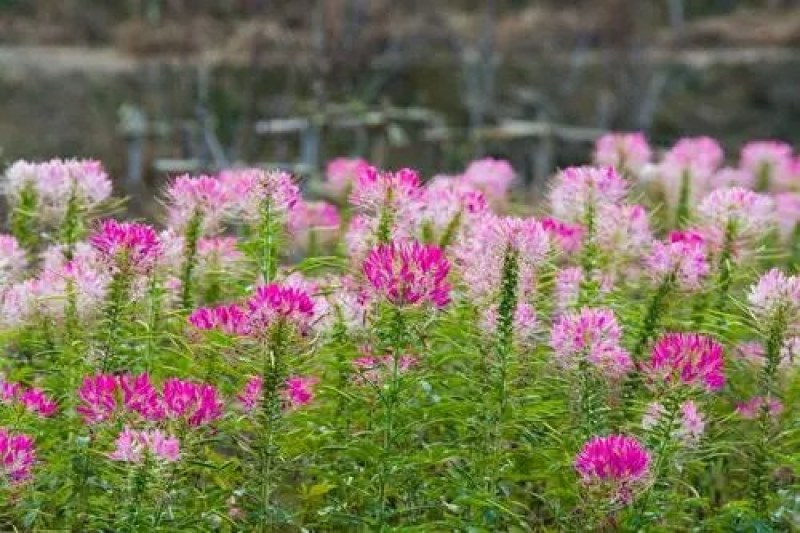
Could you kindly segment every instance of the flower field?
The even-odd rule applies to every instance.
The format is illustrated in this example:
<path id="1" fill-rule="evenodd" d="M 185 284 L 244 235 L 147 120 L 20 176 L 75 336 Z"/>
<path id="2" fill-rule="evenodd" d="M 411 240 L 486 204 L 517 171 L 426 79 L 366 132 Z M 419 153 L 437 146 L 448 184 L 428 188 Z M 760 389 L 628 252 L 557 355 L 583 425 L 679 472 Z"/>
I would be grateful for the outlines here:
<path id="1" fill-rule="evenodd" d="M 756 140 L 728 157 L 713 138 L 683 138 L 664 152 L 651 149 L 641 134 L 608 134 L 597 141 L 592 166 L 564 168 L 555 175 L 541 205 L 527 205 L 516 195 L 514 170 L 505 160 L 474 160 L 461 175 L 425 177 L 410 169 L 383 171 L 360 159 L 331 161 L 320 190 L 304 195 L 298 182 L 286 172 L 231 168 L 213 176 L 180 176 L 166 184 L 157 221 L 123 221 L 124 203 L 113 199 L 111 182 L 99 161 L 14 162 L 3 174 L 7 234 L 0 235 L 0 525 L 2 531 L 787 531 L 800 529 L 800 278 L 800 162 L 790 145 Z"/>

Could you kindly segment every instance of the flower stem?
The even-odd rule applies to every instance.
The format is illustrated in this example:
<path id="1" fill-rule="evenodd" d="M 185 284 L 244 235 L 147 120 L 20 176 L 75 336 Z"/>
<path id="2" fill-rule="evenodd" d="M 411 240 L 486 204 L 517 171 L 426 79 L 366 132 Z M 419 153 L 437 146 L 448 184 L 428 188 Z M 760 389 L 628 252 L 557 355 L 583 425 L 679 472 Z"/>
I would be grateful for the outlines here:
<path id="1" fill-rule="evenodd" d="M 194 286 L 193 273 L 196 262 L 197 250 L 202 221 L 202 215 L 197 211 L 190 220 L 186 230 L 184 244 L 183 263 L 181 273 L 181 306 L 184 311 L 190 311 L 193 306 L 193 292 Z"/>
<path id="2" fill-rule="evenodd" d="M 633 351 L 634 361 L 640 361 L 648 342 L 656 335 L 659 325 L 659 321 L 665 310 L 667 297 L 670 293 L 674 283 L 675 273 L 671 272 L 661 283 L 653 294 L 644 314 L 641 324 L 642 324 Z"/>
<path id="3" fill-rule="evenodd" d="M 684 170 L 681 175 L 681 180 L 678 204 L 676 212 L 676 226 L 680 229 L 686 228 L 690 220 L 690 207 L 689 205 L 691 193 L 691 175 L 688 170 Z"/>
<path id="4" fill-rule="evenodd" d="M 762 401 L 758 419 L 759 434 L 753 452 L 752 478 L 753 476 L 752 496 L 756 512 L 763 518 L 768 518 L 769 469 L 771 461 L 771 453 L 770 446 L 772 438 L 772 430 L 770 406 L 772 399 L 776 394 L 778 369 L 781 357 L 781 350 L 783 346 L 788 325 L 786 314 L 781 308 L 775 315 L 767 333 L 765 362 L 759 377 L 759 385 Z"/>
<path id="5" fill-rule="evenodd" d="M 272 507 L 272 495 L 274 488 L 274 462 L 278 451 L 275 441 L 275 436 L 280 424 L 282 415 L 281 404 L 281 392 L 286 379 L 283 359 L 284 355 L 285 343 L 284 327 L 280 322 L 272 333 L 263 353 L 262 370 L 263 383 L 261 408 L 259 424 L 260 436 L 260 481 L 261 489 L 260 493 L 262 512 L 260 523 L 262 531 L 274 528 L 274 515 Z"/>
<path id="6" fill-rule="evenodd" d="M 382 445 L 382 454 L 379 467 L 379 475 L 378 498 L 379 504 L 378 529 L 382 531 L 386 524 L 388 503 L 386 495 L 388 487 L 389 471 L 388 459 L 393 455 L 394 441 L 394 431 L 395 413 L 399 396 L 399 373 L 400 361 L 406 346 L 407 339 L 405 321 L 402 311 L 399 307 L 393 307 L 392 312 L 392 322 L 390 336 L 392 363 L 392 371 L 387 389 L 381 392 L 380 396 L 384 413 L 384 423 Z"/>
<path id="7" fill-rule="evenodd" d="M 128 295 L 130 283 L 130 277 L 127 271 L 123 269 L 114 274 L 111 282 L 109 300 L 105 311 L 106 325 L 106 335 L 104 343 L 103 356 L 101 370 L 104 372 L 115 369 L 118 365 L 117 356 L 117 352 L 115 346 L 119 341 L 120 328 L 122 321 L 122 317 Z"/>

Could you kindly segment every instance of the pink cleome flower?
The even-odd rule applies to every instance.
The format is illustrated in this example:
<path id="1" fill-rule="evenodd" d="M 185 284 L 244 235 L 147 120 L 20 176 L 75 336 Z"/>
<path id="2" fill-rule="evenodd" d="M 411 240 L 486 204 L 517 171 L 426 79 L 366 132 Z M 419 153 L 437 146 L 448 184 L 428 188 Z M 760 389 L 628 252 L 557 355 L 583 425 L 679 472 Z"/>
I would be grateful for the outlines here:
<path id="1" fill-rule="evenodd" d="M 255 334 L 264 331 L 276 324 L 283 324 L 293 326 L 303 335 L 308 331 L 315 316 L 315 305 L 311 296 L 306 290 L 293 286 L 274 283 L 257 287 L 247 302 L 247 311 L 249 315 L 250 328 Z"/>
<path id="2" fill-rule="evenodd" d="M 361 172 L 370 167 L 369 163 L 366 160 L 358 158 L 353 159 L 345 158 L 336 158 L 328 162 L 326 169 L 326 188 L 338 196 L 348 193 L 352 188 Z"/>
<path id="3" fill-rule="evenodd" d="M 134 415 L 149 421 L 160 421 L 166 418 L 183 420 L 190 426 L 204 425 L 217 419 L 222 416 L 223 403 L 216 388 L 211 385 L 172 378 L 166 380 L 163 385 L 163 391 L 156 390 L 147 374 L 116 376 L 101 374 L 86 377 L 78 392 L 80 404 L 76 409 L 86 424 L 92 425 L 112 420 L 123 414 Z"/>
<path id="4" fill-rule="evenodd" d="M 640 132 L 631 133 L 613 132 L 602 136 L 596 141 L 593 158 L 596 165 L 613 167 L 637 173 L 651 160 L 652 152 L 644 135 Z"/>
<path id="5" fill-rule="evenodd" d="M 59 405 L 41 389 L 35 387 L 26 390 L 20 394 L 19 399 L 20 403 L 29 411 L 43 417 L 49 417 L 54 415 Z"/>
<path id="6" fill-rule="evenodd" d="M 248 223 L 255 223 L 261 220 L 264 210 L 268 206 L 271 216 L 285 217 L 295 206 L 300 199 L 300 190 L 289 173 L 277 170 L 266 171 L 259 169 L 238 169 L 225 171 L 219 174 L 218 179 L 223 183 L 229 197 L 232 215 L 239 217 Z"/>
<path id="7" fill-rule="evenodd" d="M 206 331 L 215 330 L 231 336 L 245 336 L 249 335 L 251 331 L 248 313 L 240 306 L 236 304 L 228 304 L 196 309 L 188 318 L 189 323 L 197 329 Z"/>
<path id="8" fill-rule="evenodd" d="M 616 502 L 626 504 L 632 501 L 635 490 L 645 484 L 649 476 L 651 459 L 650 454 L 637 439 L 624 435 L 610 435 L 605 437 L 599 436 L 593 438 L 585 444 L 575 460 L 574 466 L 584 485 L 604 491 Z"/>
<path id="9" fill-rule="evenodd" d="M 666 242 L 658 241 L 653 242 L 649 256 L 644 260 L 647 270 L 655 279 L 656 283 L 661 283 L 670 276 L 674 276 L 674 281 L 678 287 L 687 290 L 698 289 L 709 273 L 710 268 L 708 263 L 705 239 L 700 232 L 690 231 L 674 231 L 670 233 Z"/>
<path id="10" fill-rule="evenodd" d="M 360 169 L 358 176 L 350 196 L 350 202 L 355 206 L 368 212 L 376 213 L 384 209 L 388 209 L 404 211 L 410 209 L 416 201 L 420 199 L 423 193 L 419 176 L 415 170 L 405 168 L 395 172 L 383 172 L 374 167 L 366 167 Z"/>
<path id="11" fill-rule="evenodd" d="M 36 460 L 36 453 L 33 438 L 25 434 L 15 434 L 10 432 L 5 428 L 0 428 L 0 476 L 4 477 L 9 485 L 17 485 L 23 483 L 31 478 L 32 470 L 34 464 Z"/>
<path id="12" fill-rule="evenodd" d="M 166 462 L 177 462 L 180 458 L 180 442 L 176 437 L 166 435 L 159 430 L 145 431 L 133 430 L 126 426 L 119 435 L 115 442 L 115 450 L 106 456 L 115 461 L 128 462 L 138 464 L 142 463 L 147 453 L 156 458 Z"/>
<path id="13" fill-rule="evenodd" d="M 450 302 L 450 286 L 447 280 L 450 268 L 449 262 L 440 248 L 413 241 L 411 242 L 394 242 L 373 248 L 364 261 L 362 269 L 373 291 L 393 304 L 401 306 L 405 305 L 430 304 L 442 308 Z"/>
<path id="14" fill-rule="evenodd" d="M 556 363 L 563 368 L 576 368 L 584 360 L 595 367 L 604 375 L 610 378 L 620 378 L 633 370 L 633 363 L 628 353 L 620 345 L 622 331 L 612 310 L 604 308 L 583 308 L 577 312 L 566 312 L 557 318 L 551 330 L 550 344 L 553 349 Z"/>
<path id="15" fill-rule="evenodd" d="M 800 276 L 788 276 L 777 269 L 772 269 L 763 275 L 751 288 L 748 297 L 751 311 L 758 320 L 765 322 L 769 325 L 776 318 L 779 313 L 784 313 L 788 324 L 795 324 L 800 317 Z"/>
<path id="16" fill-rule="evenodd" d="M 312 376 L 308 377 L 300 376 L 291 376 L 286 380 L 284 392 L 284 400 L 287 406 L 291 408 L 296 408 L 304 406 L 310 403 L 314 398 L 314 392 L 313 387 L 319 382 L 319 378 Z"/>
<path id="17" fill-rule="evenodd" d="M 205 176 L 194 177 L 187 175 L 183 175 L 176 178 L 168 187 L 166 193 L 166 199 L 168 214 L 168 226 L 178 230 L 183 231 L 195 216 L 201 217 L 201 233 L 208 233 L 217 231 L 221 222 L 231 208 L 231 195 L 224 183 L 215 177 Z"/>
<path id="18" fill-rule="evenodd" d="M 9 235 L 0 234 L 0 291 L 9 284 L 20 280 L 23 276 L 27 263 L 26 253 L 13 236 Z"/>
<path id="19" fill-rule="evenodd" d="M 771 189 L 788 186 L 792 180 L 793 152 L 792 146 L 782 141 L 766 140 L 759 140 L 750 142 L 743 146 L 740 157 L 740 168 L 747 170 L 753 175 L 766 180 L 763 184 L 770 187 Z"/>
<path id="20" fill-rule="evenodd" d="M 580 249 L 582 245 L 585 232 L 583 226 L 576 224 L 572 224 L 553 218 L 545 218 L 541 220 L 542 226 L 550 236 L 552 241 L 558 244 L 561 251 L 568 254 L 574 253 Z"/>
<path id="21" fill-rule="evenodd" d="M 752 420 L 760 417 L 766 405 L 768 417 L 777 417 L 783 412 L 783 404 L 778 400 L 774 398 L 766 399 L 760 396 L 756 396 L 744 402 L 738 404 L 736 408 L 736 412 L 741 418 Z"/>
<path id="22" fill-rule="evenodd" d="M 287 379 L 281 392 L 285 408 L 290 409 L 295 409 L 306 405 L 312 402 L 314 398 L 314 386 L 319 382 L 319 378 L 312 376 L 292 376 Z M 238 398 L 245 412 L 250 412 L 260 406 L 262 401 L 263 387 L 263 380 L 262 376 L 253 376 L 248 380 Z"/>
<path id="23" fill-rule="evenodd" d="M 459 177 L 459 181 L 464 184 L 478 189 L 483 192 L 489 202 L 493 204 L 501 204 L 507 201 L 509 190 L 515 178 L 515 173 L 510 163 L 505 160 L 490 158 L 484 158 L 470 163 L 464 173 Z"/>
<path id="24" fill-rule="evenodd" d="M 101 223 L 99 227 L 90 239 L 92 246 L 97 250 L 100 259 L 113 268 L 122 270 L 129 269 L 135 273 L 142 274 L 148 273 L 155 265 L 161 253 L 161 244 L 156 232 L 151 226 L 142 224 L 121 222 L 111 219 L 107 219 Z"/>
<path id="25" fill-rule="evenodd" d="M 720 241 L 727 231 L 732 230 L 734 239 L 756 238 L 764 235 L 775 222 L 774 215 L 774 202 L 770 197 L 739 187 L 726 188 L 713 191 L 703 198 L 698 207 L 698 212 L 702 226 L 715 234 Z"/>
<path id="26" fill-rule="evenodd" d="M 625 179 L 616 172 L 613 167 L 600 167 L 583 166 L 565 168 L 557 176 L 550 194 L 551 211 L 556 218 L 573 223 L 584 224 L 588 210 L 597 210 L 600 205 L 611 204 L 617 204 L 623 200 L 627 192 L 628 185 Z"/>
<path id="27" fill-rule="evenodd" d="M 683 442 L 684 444 L 691 445 L 698 442 L 705 430 L 705 421 L 695 402 L 689 400 L 680 405 L 680 423 L 679 427 L 673 429 L 673 438 Z M 657 428 L 663 417 L 666 413 L 663 405 L 657 402 L 653 402 L 649 406 L 642 420 L 642 427 L 647 430 L 652 430 Z"/>
<path id="28" fill-rule="evenodd" d="M 518 279 L 517 291 L 519 298 L 530 296 L 535 288 L 536 274 L 551 250 L 551 242 L 548 234 L 541 223 L 534 218 L 502 217 L 487 213 L 475 221 L 473 229 L 467 237 L 454 244 L 452 253 L 464 286 L 470 296 L 481 301 L 495 302 L 500 291 L 504 265 L 507 255 L 511 253 L 515 255 L 517 261 Z"/>
<path id="29" fill-rule="evenodd" d="M 684 385 L 702 388 L 708 391 L 715 391 L 721 389 L 725 383 L 723 352 L 722 346 L 710 337 L 695 333 L 668 333 L 660 338 L 653 348 L 650 361 L 644 365 L 643 371 L 657 384 L 661 383 L 675 385 Z"/>

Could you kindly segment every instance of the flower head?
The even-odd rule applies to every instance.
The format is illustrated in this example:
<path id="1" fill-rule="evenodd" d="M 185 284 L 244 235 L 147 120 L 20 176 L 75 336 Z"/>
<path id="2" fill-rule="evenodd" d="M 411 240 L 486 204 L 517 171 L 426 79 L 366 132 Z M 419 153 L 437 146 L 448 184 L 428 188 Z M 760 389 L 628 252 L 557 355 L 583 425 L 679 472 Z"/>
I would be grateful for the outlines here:
<path id="1" fill-rule="evenodd" d="M 596 227 L 595 242 L 599 250 L 604 253 L 610 263 L 617 265 L 636 262 L 648 248 L 652 240 L 647 211 L 641 205 L 627 205 L 603 204 L 598 207 L 595 222 Z"/>
<path id="2" fill-rule="evenodd" d="M 700 137 L 690 138 L 680 138 L 676 143 L 665 155 L 658 167 L 658 173 L 667 204 L 673 208 L 678 205 L 684 185 L 688 185 L 687 196 L 689 205 L 694 205 L 698 199 L 710 189 L 709 183 L 713 175 L 722 162 L 724 155 L 721 147 L 717 141 L 708 137 Z"/>
<path id="3" fill-rule="evenodd" d="M 240 306 L 236 304 L 229 304 L 196 309 L 188 318 L 189 323 L 197 329 L 206 331 L 213 330 L 219 331 L 227 335 L 236 336 L 245 336 L 250 334 L 250 322 L 248 313 Z"/>
<path id="4" fill-rule="evenodd" d="M 490 213 L 486 214 L 476 221 L 469 235 L 453 246 L 453 256 L 459 269 L 465 288 L 470 295 L 481 300 L 494 301 L 500 291 L 503 269 L 508 254 L 512 254 L 517 261 L 518 279 L 517 293 L 521 297 L 531 295 L 534 289 L 536 274 L 550 251 L 551 245 L 549 235 L 540 222 L 533 218 L 500 217 Z"/>
<path id="5" fill-rule="evenodd" d="M 10 485 L 16 485 L 27 481 L 31 476 L 31 471 L 36 460 L 36 453 L 33 438 L 25 434 L 15 434 L 10 432 L 5 428 L 0 428 L 0 473 Z"/>
<path id="6" fill-rule="evenodd" d="M 170 227 L 183 231 L 194 217 L 200 217 L 202 234 L 218 231 L 220 224 L 230 208 L 231 195 L 229 190 L 222 181 L 214 177 L 206 176 L 192 177 L 188 175 L 183 175 L 175 179 L 169 186 L 166 192 L 166 198 L 168 213 L 168 223 Z"/>
<path id="7" fill-rule="evenodd" d="M 450 177 L 438 176 L 433 179 L 424 190 L 423 196 L 419 202 L 418 212 L 414 216 L 414 221 L 417 228 L 417 236 L 424 239 L 426 233 L 430 233 L 429 237 L 440 243 L 446 242 L 451 243 L 458 239 L 471 224 L 475 223 L 488 208 L 484 193 L 472 186 Z"/>
<path id="8" fill-rule="evenodd" d="M 582 167 L 570 167 L 563 170 L 557 175 L 554 186 L 550 193 L 551 211 L 555 217 L 573 223 L 584 224 L 588 210 L 595 210 L 602 204 L 617 204 L 625 197 L 627 190 L 627 182 L 611 167 L 596 167 L 584 166 Z"/>
<path id="9" fill-rule="evenodd" d="M 596 141 L 593 159 L 595 164 L 602 166 L 608 166 L 613 167 L 636 174 L 651 160 L 652 152 L 644 135 L 640 132 L 631 133 L 613 132 L 602 136 Z"/>
<path id="10" fill-rule="evenodd" d="M 343 158 L 336 158 L 329 162 L 326 169 L 326 188 L 334 194 L 338 196 L 342 196 L 351 190 L 361 172 L 370 167 L 369 163 L 366 160 L 358 158 L 353 159 Z"/>
<path id="11" fill-rule="evenodd" d="M 219 174 L 218 178 L 224 185 L 230 200 L 232 215 L 239 217 L 247 223 L 254 223 L 262 219 L 264 210 L 268 209 L 273 216 L 285 216 L 298 203 L 300 196 L 299 189 L 289 173 L 275 170 L 269 171 L 258 169 L 239 169 L 225 171 Z"/>
<path id="12" fill-rule="evenodd" d="M 103 221 L 96 232 L 92 235 L 90 242 L 97 251 L 100 259 L 113 268 L 123 270 L 128 268 L 136 273 L 147 273 L 154 267 L 161 252 L 161 244 L 157 234 L 152 227 L 144 224 L 119 222 L 111 218 Z"/>
<path id="13" fill-rule="evenodd" d="M 708 194 L 701 202 L 698 208 L 701 224 L 719 238 L 732 231 L 734 239 L 756 238 L 765 234 L 774 222 L 774 202 L 767 196 L 739 187 L 733 187 L 725 189 L 718 189 Z"/>
<path id="14" fill-rule="evenodd" d="M 672 436 L 673 438 L 682 442 L 687 445 L 691 445 L 698 442 L 705 430 L 705 421 L 695 402 L 689 400 L 680 405 L 680 422 L 679 426 L 673 429 Z M 653 430 L 657 428 L 666 414 L 666 410 L 663 405 L 657 402 L 653 402 L 649 406 L 642 420 L 642 427 L 647 430 Z"/>
<path id="15" fill-rule="evenodd" d="M 397 305 L 431 304 L 443 308 L 450 300 L 450 286 L 447 281 L 450 265 L 442 250 L 437 247 L 414 242 L 394 242 L 373 248 L 364 261 L 362 269 L 374 293 Z"/>
<path id="16" fill-rule="evenodd" d="M 27 190 L 35 195 L 38 220 L 47 225 L 56 226 L 62 222 L 68 211 L 70 202 L 75 201 L 83 210 L 89 210 L 99 205 L 111 195 L 112 189 L 111 181 L 99 161 L 91 160 L 68 160 L 55 159 L 41 163 L 31 163 L 19 160 L 7 169 L 5 193 L 14 206 Z"/>
<path id="17" fill-rule="evenodd" d="M 0 292 L 6 286 L 14 282 L 19 281 L 23 274 L 27 265 L 27 260 L 25 251 L 13 236 L 0 234 Z"/>
<path id="18" fill-rule="evenodd" d="M 184 420 L 191 426 L 204 425 L 221 417 L 223 409 L 223 403 L 215 386 L 174 378 L 165 380 L 163 387 L 163 398 L 166 415 L 170 418 Z"/>
<path id="19" fill-rule="evenodd" d="M 723 349 L 721 345 L 709 337 L 695 333 L 668 333 L 660 338 L 654 346 L 649 363 L 645 364 L 644 370 L 655 383 L 678 384 L 702 388 L 708 391 L 715 391 L 721 389 L 725 383 Z"/>
<path id="20" fill-rule="evenodd" d="M 285 402 L 290 408 L 298 408 L 309 404 L 314 398 L 314 386 L 319 382 L 319 378 L 312 376 L 308 377 L 300 376 L 292 376 L 287 379 L 283 393 Z"/>
<path id="21" fill-rule="evenodd" d="M 25 408 L 25 409 L 42 417 L 49 417 L 55 414 L 58 406 L 56 402 L 51 398 L 41 389 L 35 387 L 26 390 L 20 394 L 19 401 Z"/>
<path id="22" fill-rule="evenodd" d="M 624 435 L 610 435 L 603 437 L 594 437 L 585 444 L 575 460 L 575 467 L 584 485 L 603 492 L 616 503 L 626 504 L 632 501 L 635 490 L 645 484 L 648 478 L 651 459 L 650 454 L 637 439 Z"/>
<path id="23" fill-rule="evenodd" d="M 650 253 L 645 260 L 646 271 L 654 277 L 656 283 L 661 283 L 671 277 L 678 287 L 687 290 L 697 290 L 709 273 L 710 268 L 708 263 L 705 239 L 700 232 L 691 231 L 672 231 L 665 242 L 659 241 L 653 242 Z"/>
<path id="24" fill-rule="evenodd" d="M 566 254 L 570 254 L 579 250 L 582 245 L 585 232 L 583 226 L 576 224 L 572 224 L 553 218 L 545 218 L 541 220 L 542 226 L 550 237 L 551 241 L 557 244 L 559 249 Z"/>
<path id="25" fill-rule="evenodd" d="M 483 192 L 489 202 L 493 204 L 502 204 L 506 202 L 509 190 L 515 178 L 515 172 L 508 161 L 490 158 L 472 161 L 459 179 L 460 182 L 475 188 Z"/>
<path id="26" fill-rule="evenodd" d="M 374 167 L 366 167 L 360 169 L 350 197 L 350 202 L 355 206 L 369 213 L 377 213 L 385 209 L 403 212 L 413 208 L 415 203 L 423 193 L 419 176 L 416 171 L 406 168 L 400 170 L 396 172 L 383 172 Z"/>
<path id="27" fill-rule="evenodd" d="M 177 462 L 180 458 L 180 443 L 177 437 L 166 435 L 159 430 L 145 431 L 133 430 L 126 426 L 115 440 L 115 450 L 107 455 L 113 461 L 128 462 L 137 464 L 142 463 L 147 453 L 159 460 L 166 462 Z"/>
<path id="28" fill-rule="evenodd" d="M 785 313 L 785 319 L 789 325 L 796 324 L 800 318 L 800 276 L 788 276 L 776 268 L 765 273 L 751 288 L 748 297 L 751 311 L 758 320 L 770 325 L 777 317 L 778 313 Z"/>
<path id="29" fill-rule="evenodd" d="M 567 368 L 575 368 L 584 360 L 598 369 L 600 373 L 610 378 L 622 377 L 633 369 L 633 363 L 628 353 L 620 345 L 622 332 L 614 314 L 610 309 L 585 307 L 578 312 L 566 312 L 557 318 L 551 330 L 550 344 L 553 349 L 557 365 Z"/>
<path id="30" fill-rule="evenodd" d="M 758 182 L 759 190 L 770 188 L 786 188 L 792 180 L 793 150 L 789 144 L 780 141 L 762 140 L 760 141 L 752 141 L 743 146 L 740 157 L 740 166 L 756 177 Z"/>
<path id="31" fill-rule="evenodd" d="M 762 411 L 766 408 L 768 416 L 776 418 L 783 412 L 783 404 L 778 400 L 774 398 L 767 399 L 760 396 L 756 396 L 744 402 L 739 403 L 736 408 L 736 412 L 741 418 L 752 420 L 760 417 Z"/>
<path id="32" fill-rule="evenodd" d="M 247 302 L 247 310 L 249 314 L 250 328 L 254 332 L 264 331 L 276 324 L 280 323 L 295 326 L 300 333 L 307 333 L 315 316 L 315 305 L 311 296 L 305 289 L 294 286 L 274 283 L 257 287 Z"/>
<path id="33" fill-rule="evenodd" d="M 116 377 L 111 375 L 101 374 L 99 375 L 85 377 L 81 386 L 78 391 L 80 403 L 76 410 L 86 424 L 95 424 L 109 420 L 114 416 L 118 405 L 117 399 L 118 381 Z"/>

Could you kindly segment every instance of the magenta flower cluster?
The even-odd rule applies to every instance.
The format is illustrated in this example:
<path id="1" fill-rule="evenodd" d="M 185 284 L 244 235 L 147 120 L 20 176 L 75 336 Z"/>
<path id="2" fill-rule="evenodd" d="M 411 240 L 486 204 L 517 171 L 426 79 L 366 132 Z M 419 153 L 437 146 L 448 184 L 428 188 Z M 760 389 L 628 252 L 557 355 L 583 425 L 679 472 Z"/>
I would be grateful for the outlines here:
<path id="1" fill-rule="evenodd" d="M 207 424 L 221 417 L 223 413 L 223 402 L 216 388 L 212 385 L 174 378 L 165 380 L 160 391 L 154 386 L 148 374 L 115 376 L 104 374 L 99 374 L 85 378 L 78 392 L 79 403 L 77 410 L 85 423 L 91 425 L 107 422 L 120 418 L 131 419 L 140 419 L 152 422 L 167 420 L 181 420 L 190 426 L 198 426 Z"/>

